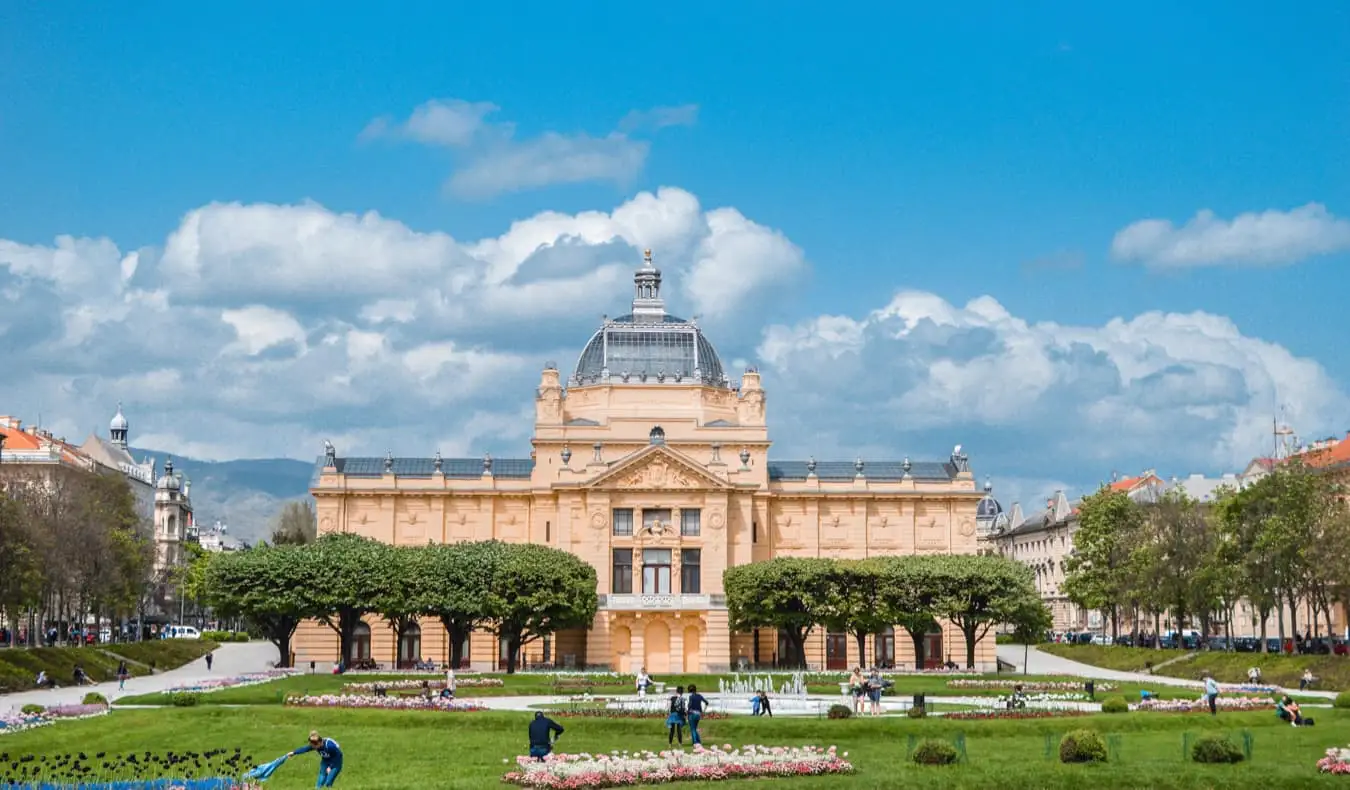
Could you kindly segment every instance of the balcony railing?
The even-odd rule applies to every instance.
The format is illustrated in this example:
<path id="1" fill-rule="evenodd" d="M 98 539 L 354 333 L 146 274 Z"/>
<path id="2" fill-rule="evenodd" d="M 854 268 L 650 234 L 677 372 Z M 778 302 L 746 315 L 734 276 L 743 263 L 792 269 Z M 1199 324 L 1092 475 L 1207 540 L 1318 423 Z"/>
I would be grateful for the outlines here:
<path id="1" fill-rule="evenodd" d="M 637 610 L 641 611 L 658 610 L 678 611 L 683 610 L 704 610 L 726 608 L 725 595 L 696 594 L 602 594 L 599 597 L 599 608 L 603 610 Z"/>

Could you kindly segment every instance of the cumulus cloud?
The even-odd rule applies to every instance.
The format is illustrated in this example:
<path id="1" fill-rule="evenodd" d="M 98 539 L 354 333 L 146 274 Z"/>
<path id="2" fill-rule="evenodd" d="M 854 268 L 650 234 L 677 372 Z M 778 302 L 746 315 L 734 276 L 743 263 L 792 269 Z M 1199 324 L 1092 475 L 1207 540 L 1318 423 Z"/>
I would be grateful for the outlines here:
<path id="1" fill-rule="evenodd" d="M 63 237 L 46 246 L 0 240 L 0 340 L 11 352 L 6 364 L 32 374 L 0 381 L 5 412 L 65 414 L 84 431 L 105 426 L 115 402 L 124 401 L 142 437 L 164 443 L 159 449 L 221 457 L 309 455 L 324 437 L 344 440 L 343 452 L 384 452 L 392 443 L 407 453 L 475 447 L 508 454 L 521 448 L 505 444 L 529 432 L 530 395 L 545 360 L 573 361 L 603 313 L 626 313 L 643 248 L 652 247 L 667 275 L 670 310 L 702 312 L 729 327 L 771 286 L 778 286 L 802 268 L 801 255 L 778 231 L 756 224 L 733 209 L 704 207 L 686 190 L 665 188 L 636 195 L 609 211 L 545 212 L 516 221 L 497 236 L 462 241 L 440 232 L 419 232 L 379 213 L 339 213 L 312 202 L 292 205 L 213 203 L 188 211 L 158 249 L 120 250 L 113 240 Z M 754 252 L 752 273 L 738 272 L 728 297 L 684 290 L 696 270 Z M 734 337 L 753 338 L 753 323 Z"/>
<path id="2" fill-rule="evenodd" d="M 1270 420 L 1282 409 L 1293 424 L 1322 430 L 1344 416 L 1350 400 L 1317 361 L 1297 357 L 1280 346 L 1242 334 L 1230 319 L 1205 313 L 1147 313 L 1090 327 L 1028 321 L 1013 315 L 987 295 L 959 307 L 932 293 L 904 291 L 864 317 L 822 316 L 795 324 L 770 326 L 757 349 L 785 424 L 820 424 L 824 414 L 831 429 L 813 436 L 815 454 L 857 451 L 848 442 L 865 443 L 869 451 L 893 456 L 904 446 L 965 442 L 972 451 L 1025 478 L 1061 476 L 1066 468 L 1089 469 L 1178 465 L 1200 470 L 1236 469 L 1269 446 Z"/>
<path id="3" fill-rule="evenodd" d="M 1203 210 L 1179 229 L 1166 219 L 1147 219 L 1136 222 L 1120 230 L 1113 239 L 1112 254 L 1118 260 L 1143 263 L 1147 266 L 1177 268 L 1231 265 L 1287 265 L 1317 256 L 1350 250 L 1350 221 L 1336 217 L 1321 204 L 1310 203 L 1288 211 L 1271 210 L 1241 214 L 1229 221 L 1216 217 L 1212 211 Z"/>
<path id="4" fill-rule="evenodd" d="M 632 138 L 634 132 L 654 132 L 666 127 L 692 125 L 697 119 L 697 104 L 630 112 L 613 132 L 599 136 L 582 132 L 567 134 L 549 130 L 533 138 L 518 138 L 514 123 L 489 121 L 487 117 L 501 110 L 496 104 L 455 99 L 433 99 L 417 107 L 405 121 L 399 122 L 385 115 L 372 120 L 357 138 L 363 141 L 385 138 L 402 139 L 457 150 L 457 169 L 445 183 L 448 192 L 464 198 L 479 199 L 553 185 L 603 181 L 626 186 L 641 172 L 650 149 L 650 141 Z"/>

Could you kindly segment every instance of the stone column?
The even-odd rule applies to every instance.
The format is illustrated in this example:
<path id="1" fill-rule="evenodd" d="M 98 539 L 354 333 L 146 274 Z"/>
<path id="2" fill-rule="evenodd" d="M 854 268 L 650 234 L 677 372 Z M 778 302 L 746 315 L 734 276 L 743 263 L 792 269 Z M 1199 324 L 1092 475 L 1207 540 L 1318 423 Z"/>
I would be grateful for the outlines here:
<path id="1" fill-rule="evenodd" d="M 677 613 L 675 617 L 669 618 L 666 623 L 670 631 L 670 665 L 673 672 L 677 667 L 686 672 L 694 671 L 684 667 L 684 653 L 683 646 L 684 638 L 683 629 L 688 621 Z"/>

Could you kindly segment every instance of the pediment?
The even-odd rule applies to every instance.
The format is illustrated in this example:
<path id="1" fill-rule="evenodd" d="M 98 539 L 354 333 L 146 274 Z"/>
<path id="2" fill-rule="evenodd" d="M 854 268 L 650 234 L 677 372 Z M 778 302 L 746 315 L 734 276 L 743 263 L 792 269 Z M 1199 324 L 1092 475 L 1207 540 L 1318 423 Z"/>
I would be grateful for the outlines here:
<path id="1" fill-rule="evenodd" d="M 623 490 L 674 490 L 727 489 L 732 487 L 729 483 L 703 469 L 694 461 L 664 445 L 652 445 L 618 462 L 612 467 L 585 484 L 585 488 L 609 488 Z"/>

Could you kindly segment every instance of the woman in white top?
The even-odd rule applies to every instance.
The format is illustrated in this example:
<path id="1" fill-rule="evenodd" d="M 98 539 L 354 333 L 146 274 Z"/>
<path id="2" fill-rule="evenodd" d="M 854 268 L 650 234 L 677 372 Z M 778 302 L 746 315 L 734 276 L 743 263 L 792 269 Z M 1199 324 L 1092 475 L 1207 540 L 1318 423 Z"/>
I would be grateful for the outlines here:
<path id="1" fill-rule="evenodd" d="M 645 668 L 646 667 L 642 667 L 639 672 L 636 678 L 636 682 L 637 692 L 639 697 L 645 697 L 647 688 L 652 685 L 652 681 Z"/>

